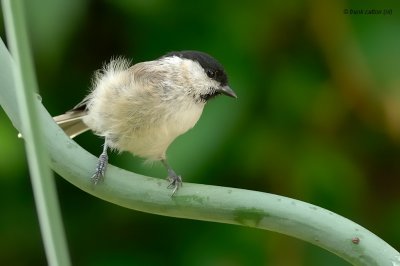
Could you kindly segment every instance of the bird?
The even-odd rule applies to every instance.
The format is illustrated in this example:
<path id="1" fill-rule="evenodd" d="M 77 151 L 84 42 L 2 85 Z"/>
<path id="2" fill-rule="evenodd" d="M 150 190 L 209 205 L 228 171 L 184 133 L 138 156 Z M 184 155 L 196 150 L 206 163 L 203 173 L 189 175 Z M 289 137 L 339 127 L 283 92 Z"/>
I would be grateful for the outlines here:
<path id="1" fill-rule="evenodd" d="M 88 130 L 104 138 L 103 150 L 99 157 L 94 173 L 91 179 L 95 185 L 104 178 L 108 163 L 108 149 L 131 153 L 148 161 L 160 161 L 167 170 L 169 183 L 168 188 L 172 190 L 172 196 L 182 185 L 182 179 L 167 162 L 166 151 L 175 138 L 190 130 L 199 119 L 207 102 L 219 95 L 225 95 L 230 97 L 237 98 L 236 94 L 230 87 L 225 69 L 215 58 L 204 52 L 188 50 L 170 52 L 154 60 L 132 64 L 130 60 L 123 57 L 113 58 L 100 69 L 95 72 L 90 92 L 83 100 L 72 109 L 61 115 L 53 117 L 56 123 L 72 138 Z"/>

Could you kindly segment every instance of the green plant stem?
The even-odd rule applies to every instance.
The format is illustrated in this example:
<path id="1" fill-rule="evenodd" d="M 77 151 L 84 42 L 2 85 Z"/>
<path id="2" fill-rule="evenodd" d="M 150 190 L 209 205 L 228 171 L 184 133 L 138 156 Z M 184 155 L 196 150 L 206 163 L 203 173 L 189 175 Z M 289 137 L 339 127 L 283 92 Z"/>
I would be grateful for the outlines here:
<path id="1" fill-rule="evenodd" d="M 19 0 L 3 0 L 2 3 L 4 13 L 6 30 L 11 52 L 15 61 L 13 65 L 8 59 L 8 79 L 14 77 L 15 98 L 13 101 L 20 118 L 20 128 L 24 135 L 27 158 L 28 158 L 31 180 L 44 244 L 49 265 L 70 265 L 69 257 L 64 233 L 53 175 L 49 167 L 49 157 L 44 143 L 41 125 L 42 123 L 38 116 L 38 103 L 35 98 L 34 93 L 37 89 L 37 85 L 34 72 L 24 18 L 22 2 Z M 9 80 L 8 85 L 12 84 Z"/>
<path id="2" fill-rule="evenodd" d="M 45 126 L 42 132 L 46 140 L 45 146 L 50 155 L 52 168 L 66 180 L 83 190 L 97 197 L 130 209 L 161 215 L 191 219 L 233 224 L 258 228 L 278 232 L 301 239 L 331 251 L 354 265 L 384 265 L 393 266 L 400 265 L 400 253 L 368 230 L 349 220 L 325 209 L 303 202 L 277 195 L 240 189 L 187 183 L 178 191 L 174 197 L 170 196 L 171 191 L 167 189 L 168 181 L 140 175 L 126 171 L 110 165 L 107 170 L 106 177 L 103 183 L 93 186 L 89 180 L 98 159 L 91 155 L 72 140 L 68 138 L 54 122 L 42 104 L 40 108 L 40 119 Z M 13 85 L 11 81 L 0 84 L 2 88 L 0 98 L 1 104 L 17 129 L 22 131 L 13 91 Z M 11 64 L 4 47 L 0 47 L 0 68 L 4 64 Z"/>

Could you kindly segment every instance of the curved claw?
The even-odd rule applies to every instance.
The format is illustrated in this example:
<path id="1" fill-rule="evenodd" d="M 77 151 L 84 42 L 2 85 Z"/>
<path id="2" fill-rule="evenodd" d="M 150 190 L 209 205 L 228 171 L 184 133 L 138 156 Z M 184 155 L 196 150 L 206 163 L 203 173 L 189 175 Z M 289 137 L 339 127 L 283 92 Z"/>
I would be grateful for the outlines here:
<path id="1" fill-rule="evenodd" d="M 168 189 L 173 189 L 173 191 L 171 197 L 174 196 L 175 192 L 182 186 L 182 180 L 181 176 L 177 175 L 173 169 L 171 168 L 166 160 L 167 159 L 161 159 L 161 161 L 166 168 L 168 172 L 168 176 L 167 178 L 170 182 Z"/>
<path id="2" fill-rule="evenodd" d="M 179 176 L 174 173 L 168 176 L 168 181 L 169 179 L 170 183 L 168 187 L 168 189 L 173 189 L 171 197 L 172 196 L 173 196 L 178 189 L 182 186 L 182 181 L 181 176 Z"/>
<path id="3" fill-rule="evenodd" d="M 94 185 L 98 185 L 97 184 L 104 179 L 104 172 L 97 172 L 97 171 L 92 175 L 91 180 Z"/>

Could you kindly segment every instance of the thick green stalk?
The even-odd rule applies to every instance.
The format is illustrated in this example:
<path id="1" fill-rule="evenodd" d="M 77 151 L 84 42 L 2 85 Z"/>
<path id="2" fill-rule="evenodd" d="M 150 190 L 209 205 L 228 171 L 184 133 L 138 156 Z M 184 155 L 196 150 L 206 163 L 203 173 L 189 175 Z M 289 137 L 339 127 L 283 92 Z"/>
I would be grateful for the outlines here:
<path id="1" fill-rule="evenodd" d="M 63 133 L 61 129 L 55 124 L 45 108 L 40 105 L 40 118 L 46 129 L 42 131 L 46 141 L 45 145 L 50 155 L 52 168 L 64 178 L 81 189 L 104 200 L 139 211 L 168 216 L 248 226 L 278 232 L 301 239 L 331 251 L 354 265 L 377 265 L 400 266 L 400 253 L 368 230 L 349 220 L 325 209 L 300 201 L 276 195 L 247 190 L 187 183 L 178 191 L 174 197 L 170 196 L 171 191 L 167 189 L 168 183 L 164 180 L 143 176 L 114 167 L 110 165 L 107 170 L 105 181 L 94 187 L 89 180 L 97 161 L 96 157 L 91 155 Z M 3 77 L 0 71 L 1 85 L 0 103 L 17 129 L 21 131 L 21 121 L 19 120 L 15 97 L 13 92 L 14 84 L 9 80 L 3 82 Z M 11 61 L 4 46 L 0 46 L 0 69 L 10 67 Z"/>
<path id="2" fill-rule="evenodd" d="M 33 189 L 43 239 L 46 251 L 47 258 L 49 265 L 70 265 L 67 247 L 60 214 L 55 184 L 52 173 L 49 167 L 49 158 L 43 137 L 41 125 L 44 125 L 38 115 L 38 103 L 35 98 L 34 94 L 37 89 L 37 87 L 25 24 L 22 3 L 20 0 L 3 0 L 2 3 L 4 13 L 6 30 L 9 44 L 14 60 L 14 65 L 9 58 L 5 63 L 9 65 L 1 68 L 3 75 L 8 73 L 8 77 L 2 77 L 2 82 L 7 81 L 7 85 L 11 85 L 15 92 L 16 99 L 13 99 L 14 108 L 18 107 L 17 111 L 20 121 L 20 128 L 23 133 Z M 2 85 L 1 92 L 2 96 L 5 92 L 6 88 Z"/>

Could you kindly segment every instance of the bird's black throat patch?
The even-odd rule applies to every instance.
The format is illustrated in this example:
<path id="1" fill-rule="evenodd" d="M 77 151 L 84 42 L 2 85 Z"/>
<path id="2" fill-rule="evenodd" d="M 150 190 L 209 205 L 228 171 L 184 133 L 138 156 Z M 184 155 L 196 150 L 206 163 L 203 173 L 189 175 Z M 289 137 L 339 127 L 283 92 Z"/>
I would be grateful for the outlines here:
<path id="1" fill-rule="evenodd" d="M 216 90 L 213 88 L 211 88 L 209 92 L 210 93 L 200 95 L 200 97 L 201 101 L 206 102 L 212 99 L 221 94 L 221 93 Z"/>

